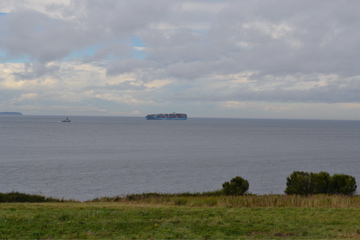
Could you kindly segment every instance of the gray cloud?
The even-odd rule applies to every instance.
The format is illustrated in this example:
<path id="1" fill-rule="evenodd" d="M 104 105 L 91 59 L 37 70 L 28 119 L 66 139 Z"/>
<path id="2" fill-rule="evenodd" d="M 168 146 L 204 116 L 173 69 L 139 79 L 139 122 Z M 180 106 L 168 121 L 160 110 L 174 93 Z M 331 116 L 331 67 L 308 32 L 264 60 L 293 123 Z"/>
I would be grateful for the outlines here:
<path id="1" fill-rule="evenodd" d="M 118 96 L 103 96 L 104 102 L 124 100 L 120 98 L 127 92 L 127 100 L 132 103 L 143 102 L 143 109 L 154 102 L 164 104 L 179 104 L 178 100 L 189 102 L 188 108 L 194 107 L 194 101 L 205 104 L 230 101 L 246 101 L 294 103 L 360 103 L 358 95 L 360 51 L 358 44 L 360 40 L 360 17 L 358 13 L 360 2 L 355 0 L 339 1 L 256 0 L 233 1 L 227 0 L 176 0 L 172 1 L 164 0 L 105 0 L 71 0 L 69 6 L 59 0 L 44 7 L 44 11 L 32 9 L 22 1 L 13 0 L 9 14 L 0 17 L 0 44 L 3 62 L 15 59 L 22 64 L 22 70 L 17 66 L 10 75 L 17 80 L 28 80 L 46 78 L 72 85 L 63 89 L 57 96 L 77 94 L 66 89 L 82 92 L 93 89 L 104 94 L 107 90 Z M 21 87 L 11 82 L 10 76 L 0 75 L 0 83 L 11 89 Z M 144 46 L 133 46 L 134 37 L 142 42 Z M 137 56 L 134 47 L 141 47 L 136 51 L 142 51 L 141 57 Z M 239 80 L 233 76 L 246 76 Z"/>
<path id="2" fill-rule="evenodd" d="M 120 91 L 127 90 L 131 90 L 138 91 L 145 90 L 148 88 L 143 85 L 135 85 L 131 83 L 133 82 L 127 81 L 120 84 L 112 85 L 109 84 L 104 87 L 104 89 L 109 90 L 115 90 L 117 91 L 122 90 Z"/>
<path id="3" fill-rule="evenodd" d="M 248 101 L 267 102 L 296 103 L 360 103 L 360 82 L 357 80 L 346 81 L 346 85 L 341 79 L 331 84 L 324 86 L 317 86 L 307 89 L 287 89 L 286 86 L 290 86 L 292 84 L 284 84 L 285 86 L 276 87 L 272 89 L 268 89 L 254 90 L 245 85 L 242 85 L 236 88 L 219 88 L 215 91 L 209 93 L 205 91 L 199 93 L 197 89 L 195 93 L 189 94 L 179 94 L 173 98 L 175 99 L 185 101 L 212 101 L 216 102 L 229 101 L 239 101 L 241 102 Z"/>
<path id="4" fill-rule="evenodd" d="M 151 29 L 141 34 L 149 48 L 147 61 L 155 68 L 162 67 L 165 76 L 170 76 L 188 79 L 195 79 L 213 73 L 221 73 L 228 74 L 245 71 L 255 71 L 259 73 L 258 77 L 269 75 L 282 75 L 302 73 L 307 74 L 312 73 L 337 74 L 347 77 L 359 74 L 356 61 L 359 54 L 357 43 L 360 37 L 357 30 L 359 21 L 355 21 L 357 7 L 360 3 L 353 1 L 349 4 L 343 4 L 342 2 L 330 3 L 326 1 L 318 1 L 314 3 L 310 1 L 266 1 L 236 1 L 224 8 L 209 29 L 200 34 L 189 29 L 182 28 L 167 30 L 157 30 Z M 115 68 L 111 68 L 109 72 L 116 74 Z M 175 23 L 180 25 L 179 16 Z M 120 73 L 125 70 L 121 68 Z M 184 23 L 188 22 L 184 19 Z"/>
<path id="5" fill-rule="evenodd" d="M 36 79 L 40 78 L 44 76 L 49 76 L 57 74 L 60 70 L 60 67 L 57 65 L 53 65 L 47 66 L 43 64 L 39 63 L 24 63 L 24 71 L 22 72 L 14 72 L 13 74 L 16 78 L 18 80 L 29 80 Z"/>
<path id="6" fill-rule="evenodd" d="M 29 56 L 32 60 L 44 63 L 60 59 L 68 55 L 73 51 L 83 47 L 94 42 L 89 38 L 88 38 L 83 34 L 83 30 L 76 27 L 69 23 L 54 20 L 45 15 L 38 12 L 21 10 L 14 12 L 5 16 L 3 20 L 5 23 L 1 29 L 3 33 L 0 39 L 0 43 L 10 57 L 16 57 Z"/>
<path id="7" fill-rule="evenodd" d="M 170 6 L 164 0 L 148 1 L 119 1 L 109 0 L 104 2 L 94 1 L 84 1 L 74 0 L 70 6 L 66 7 L 62 5 L 50 5 L 50 9 L 54 10 L 56 9 L 60 10 L 65 19 L 54 19 L 47 15 L 33 10 L 21 9 L 13 12 L 3 17 L 4 23 L 0 29 L 3 34 L 0 37 L 0 44 L 10 57 L 14 57 L 29 56 L 36 61 L 43 62 L 47 62 L 62 59 L 74 51 L 82 50 L 97 44 L 109 45 L 108 50 L 112 49 L 112 54 L 122 56 L 125 52 L 116 50 L 118 46 L 124 46 L 123 40 L 128 38 L 137 31 L 148 25 L 157 21 L 167 12 L 166 8 Z M 101 48 L 100 51 L 107 51 Z M 97 55 L 103 55 L 101 52 Z M 132 48 L 128 45 L 128 49 Z"/>
<path id="8" fill-rule="evenodd" d="M 359 36 L 358 31 L 353 31 L 359 27 L 359 21 L 356 21 L 356 9 L 360 6 L 360 2 L 352 1 L 346 2 L 338 1 L 329 3 L 328 1 L 300 1 L 260 1 L 235 1 L 222 12 L 221 19 L 212 30 L 214 35 L 223 37 L 219 41 L 226 42 L 230 45 L 241 41 L 251 44 L 250 51 L 244 51 L 238 55 L 240 63 L 250 69 L 256 69 L 265 74 L 295 73 L 300 72 L 307 73 L 311 72 L 332 73 L 337 73 L 348 76 L 359 73 L 353 60 L 359 55 L 359 51 L 356 47 Z M 249 28 L 244 28 L 244 24 L 250 24 Z M 271 28 L 265 30 L 266 25 Z"/>

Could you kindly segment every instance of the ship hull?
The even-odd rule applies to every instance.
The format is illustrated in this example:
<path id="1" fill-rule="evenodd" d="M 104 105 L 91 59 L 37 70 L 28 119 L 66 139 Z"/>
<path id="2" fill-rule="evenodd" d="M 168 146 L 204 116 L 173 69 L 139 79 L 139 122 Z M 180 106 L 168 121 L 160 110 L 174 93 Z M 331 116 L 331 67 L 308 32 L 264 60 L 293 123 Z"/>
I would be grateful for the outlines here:
<path id="1" fill-rule="evenodd" d="M 187 118 L 162 118 L 150 117 L 146 117 L 147 120 L 187 120 Z"/>
<path id="2" fill-rule="evenodd" d="M 176 112 L 168 114 L 167 113 L 149 114 L 146 117 L 147 120 L 186 120 L 187 118 L 187 114 L 181 113 L 174 113 Z"/>

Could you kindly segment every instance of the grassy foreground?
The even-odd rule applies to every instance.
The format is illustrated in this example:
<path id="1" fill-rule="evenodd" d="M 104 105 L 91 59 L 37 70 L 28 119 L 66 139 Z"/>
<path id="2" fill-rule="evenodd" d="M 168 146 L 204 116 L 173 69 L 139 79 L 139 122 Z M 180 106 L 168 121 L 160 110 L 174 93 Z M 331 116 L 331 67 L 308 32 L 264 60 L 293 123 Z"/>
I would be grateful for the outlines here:
<path id="1" fill-rule="evenodd" d="M 353 197 L 337 196 L 321 196 L 306 197 L 277 195 L 226 197 L 162 196 L 152 195 L 134 195 L 129 198 L 109 198 L 97 199 L 91 202 L 55 202 L 33 203 L 0 203 L 0 239 L 343 239 L 360 239 L 360 200 L 358 196 Z"/>

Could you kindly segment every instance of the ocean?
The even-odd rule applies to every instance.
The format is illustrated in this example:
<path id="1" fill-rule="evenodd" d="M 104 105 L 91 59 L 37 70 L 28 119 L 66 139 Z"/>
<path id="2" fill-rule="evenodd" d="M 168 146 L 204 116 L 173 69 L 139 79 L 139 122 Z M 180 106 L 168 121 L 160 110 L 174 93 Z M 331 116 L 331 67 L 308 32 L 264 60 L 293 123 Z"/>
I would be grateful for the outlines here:
<path id="1" fill-rule="evenodd" d="M 222 188 L 222 184 L 239 175 L 250 182 L 249 192 L 256 194 L 283 194 L 286 187 L 286 178 L 294 171 L 341 173 L 353 176 L 360 182 L 360 121 L 302 120 L 232 119 L 208 118 L 189 118 L 185 121 L 157 120 L 145 120 L 145 117 L 100 117 L 70 116 L 71 123 L 62 123 L 63 116 L 0 116 L 0 193 L 16 191 L 53 197 L 83 201 L 106 196 L 110 197 L 135 193 L 155 192 L 162 193 L 197 192 L 213 191 Z"/>

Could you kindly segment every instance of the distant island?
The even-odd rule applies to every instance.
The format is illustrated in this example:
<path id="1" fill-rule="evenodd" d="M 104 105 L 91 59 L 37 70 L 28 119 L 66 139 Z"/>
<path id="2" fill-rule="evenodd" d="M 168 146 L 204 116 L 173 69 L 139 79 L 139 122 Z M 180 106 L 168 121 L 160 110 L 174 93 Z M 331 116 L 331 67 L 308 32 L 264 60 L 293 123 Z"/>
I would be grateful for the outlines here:
<path id="1" fill-rule="evenodd" d="M 0 112 L 0 115 L 11 115 L 22 116 L 23 114 L 19 112 Z"/>

